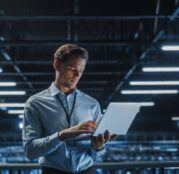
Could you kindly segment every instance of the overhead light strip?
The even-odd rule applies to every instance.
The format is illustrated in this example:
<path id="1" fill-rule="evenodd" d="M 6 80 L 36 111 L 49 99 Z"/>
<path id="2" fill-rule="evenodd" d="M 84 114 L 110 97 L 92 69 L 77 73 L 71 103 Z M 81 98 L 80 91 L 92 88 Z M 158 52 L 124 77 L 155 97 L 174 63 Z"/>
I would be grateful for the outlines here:
<path id="1" fill-rule="evenodd" d="M 126 105 L 135 105 L 138 104 L 136 105 L 147 106 L 154 106 L 154 102 L 118 102 L 118 103 Z"/>
<path id="2" fill-rule="evenodd" d="M 0 103 L 0 107 L 24 107 L 25 105 L 25 103 Z"/>
<path id="3" fill-rule="evenodd" d="M 8 110 L 8 114 L 24 114 L 24 110 Z"/>
<path id="4" fill-rule="evenodd" d="M 161 50 L 166 51 L 179 51 L 179 45 L 165 45 L 161 47 Z"/>
<path id="5" fill-rule="evenodd" d="M 150 86 L 157 85 L 179 85 L 179 81 L 132 81 L 128 83 L 133 86 L 148 85 L 152 85 Z"/>
<path id="6" fill-rule="evenodd" d="M 174 121 L 179 121 L 179 116 L 175 116 L 170 119 Z"/>
<path id="7" fill-rule="evenodd" d="M 179 67 L 146 67 L 142 68 L 142 71 L 145 72 L 179 72 Z"/>
<path id="8" fill-rule="evenodd" d="M 178 90 L 123 90 L 122 89 L 121 94 L 177 94 L 178 92 Z"/>
<path id="9" fill-rule="evenodd" d="M 0 82 L 0 87 L 4 86 L 8 86 L 6 87 L 11 86 L 16 86 L 18 84 L 15 82 Z"/>
<path id="10" fill-rule="evenodd" d="M 4 72 L 3 71 L 2 67 L 1 69 L 0 67 L 0 73 Z"/>
<path id="11" fill-rule="evenodd" d="M 0 95 L 25 95 L 27 93 L 24 91 L 0 91 Z"/>
<path id="12" fill-rule="evenodd" d="M 24 118 L 24 114 L 22 114 L 18 115 L 19 118 L 22 119 Z"/>

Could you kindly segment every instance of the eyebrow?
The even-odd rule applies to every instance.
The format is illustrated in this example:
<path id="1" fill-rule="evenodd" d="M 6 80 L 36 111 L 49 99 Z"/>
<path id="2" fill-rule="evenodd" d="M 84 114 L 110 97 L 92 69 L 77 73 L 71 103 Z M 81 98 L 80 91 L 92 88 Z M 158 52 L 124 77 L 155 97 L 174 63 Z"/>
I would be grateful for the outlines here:
<path id="1" fill-rule="evenodd" d="M 72 65 L 66 65 L 71 67 L 78 68 L 76 66 Z M 85 70 L 85 66 L 83 66 L 79 68 L 84 68 Z"/>

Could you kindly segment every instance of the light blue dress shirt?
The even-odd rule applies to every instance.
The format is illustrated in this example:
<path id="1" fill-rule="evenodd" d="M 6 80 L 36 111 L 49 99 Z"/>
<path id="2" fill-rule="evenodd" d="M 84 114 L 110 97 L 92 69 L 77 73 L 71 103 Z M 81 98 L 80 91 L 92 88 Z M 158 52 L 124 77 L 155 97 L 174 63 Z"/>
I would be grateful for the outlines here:
<path id="1" fill-rule="evenodd" d="M 79 140 L 77 136 L 75 140 L 67 141 L 60 141 L 58 137 L 58 132 L 62 130 L 86 121 L 93 120 L 97 122 L 101 119 L 101 112 L 99 104 L 95 99 L 89 96 L 77 89 L 74 90 L 72 94 L 66 95 L 55 87 L 53 82 L 49 88 L 41 92 L 30 97 L 25 104 L 23 125 L 23 132 L 22 136 L 23 140 L 23 144 L 25 151 L 26 156 L 31 160 L 35 159 L 39 159 L 39 162 L 42 166 L 55 168 L 60 170 L 72 172 L 79 172 L 84 170 L 92 166 L 97 159 L 102 157 L 105 152 L 105 148 L 99 151 L 95 151 L 91 146 L 90 141 Z M 67 121 L 66 114 L 57 97 L 58 96 L 67 110 L 71 111 L 73 104 L 75 94 L 76 92 L 76 100 L 73 112 L 70 118 L 70 126 Z"/>

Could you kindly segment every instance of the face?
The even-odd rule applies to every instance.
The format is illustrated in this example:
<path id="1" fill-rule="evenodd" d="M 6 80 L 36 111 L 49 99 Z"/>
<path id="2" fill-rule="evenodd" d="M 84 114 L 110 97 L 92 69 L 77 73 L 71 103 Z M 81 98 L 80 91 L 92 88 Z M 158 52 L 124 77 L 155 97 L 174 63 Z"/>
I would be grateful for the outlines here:
<path id="1" fill-rule="evenodd" d="M 70 89 L 74 89 L 76 86 L 79 80 L 82 75 L 84 70 L 85 70 L 86 60 L 79 57 L 73 59 L 69 59 L 67 62 L 61 63 L 60 61 L 60 68 L 58 72 L 59 72 L 59 81 L 63 86 L 68 88 Z"/>

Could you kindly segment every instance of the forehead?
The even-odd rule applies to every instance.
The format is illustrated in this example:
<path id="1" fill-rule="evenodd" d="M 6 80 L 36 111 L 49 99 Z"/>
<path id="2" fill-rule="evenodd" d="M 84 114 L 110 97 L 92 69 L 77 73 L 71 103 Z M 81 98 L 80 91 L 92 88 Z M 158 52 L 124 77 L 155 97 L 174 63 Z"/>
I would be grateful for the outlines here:
<path id="1" fill-rule="evenodd" d="M 85 66 L 86 64 L 86 60 L 80 57 L 73 57 L 68 60 L 69 61 L 64 62 L 64 65 L 71 66 Z"/>

